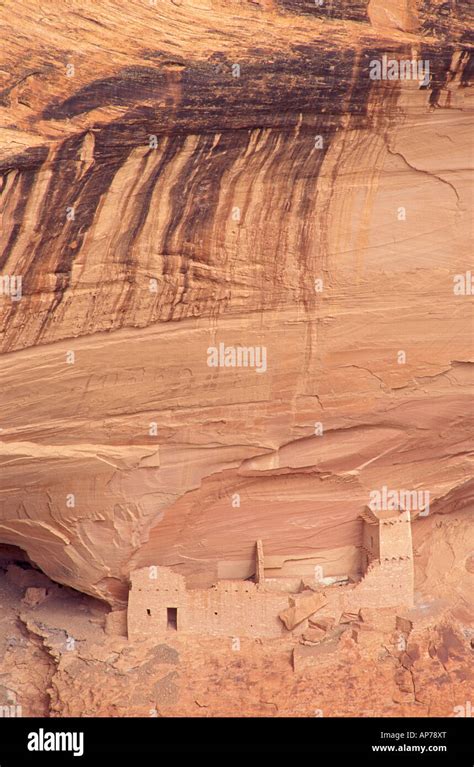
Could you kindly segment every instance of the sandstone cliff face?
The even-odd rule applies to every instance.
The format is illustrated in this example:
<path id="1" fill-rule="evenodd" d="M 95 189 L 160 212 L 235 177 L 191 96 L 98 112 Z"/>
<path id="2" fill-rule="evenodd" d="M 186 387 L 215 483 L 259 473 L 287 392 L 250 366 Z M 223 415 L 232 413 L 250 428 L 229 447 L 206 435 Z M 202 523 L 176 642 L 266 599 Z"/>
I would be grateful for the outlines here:
<path id="1" fill-rule="evenodd" d="M 329 575 L 347 570 L 361 534 L 357 519 L 372 490 L 382 486 L 430 491 L 430 514 L 446 514 L 473 504 L 472 413 L 473 319 L 468 274 L 472 193 L 468 176 L 472 160 L 472 19 L 467 2 L 326 2 L 320 7 L 306 0 L 210 0 L 70 2 L 66 8 L 48 0 L 37 6 L 8 0 L 0 5 L 7 36 L 0 63 L 1 348 L 0 542 L 20 546 L 52 579 L 112 602 L 124 600 L 130 569 L 153 563 L 173 566 L 197 586 L 222 577 L 247 577 L 253 572 L 255 539 L 263 539 L 267 556 L 317 555 Z M 370 79 L 370 62 L 384 58 L 429 61 L 428 81 Z M 208 366 L 208 347 L 266 347 L 266 369 Z M 21 298 L 5 278 L 22 277 Z M 456 274 L 465 278 L 465 290 L 454 291 Z"/>

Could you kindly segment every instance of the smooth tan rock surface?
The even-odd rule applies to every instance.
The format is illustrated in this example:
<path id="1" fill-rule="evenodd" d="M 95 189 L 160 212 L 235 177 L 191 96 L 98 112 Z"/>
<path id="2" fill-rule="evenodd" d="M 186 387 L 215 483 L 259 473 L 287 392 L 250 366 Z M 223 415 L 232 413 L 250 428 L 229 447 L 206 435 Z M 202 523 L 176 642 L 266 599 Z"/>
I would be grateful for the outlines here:
<path id="1" fill-rule="evenodd" d="M 293 599 L 293 603 L 287 610 L 280 612 L 279 617 L 287 629 L 291 630 L 307 618 L 308 618 L 327 604 L 327 600 L 324 594 L 315 593 L 309 596 L 303 595 L 302 597 Z"/>

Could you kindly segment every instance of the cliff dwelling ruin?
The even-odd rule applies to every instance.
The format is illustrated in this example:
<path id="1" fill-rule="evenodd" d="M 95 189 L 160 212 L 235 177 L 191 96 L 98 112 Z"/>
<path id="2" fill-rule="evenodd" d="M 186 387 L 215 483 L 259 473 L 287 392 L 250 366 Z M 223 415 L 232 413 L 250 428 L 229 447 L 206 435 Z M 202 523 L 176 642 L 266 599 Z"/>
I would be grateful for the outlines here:
<path id="1" fill-rule="evenodd" d="M 208 589 L 187 589 L 185 577 L 167 567 L 143 567 L 132 572 L 128 606 L 128 635 L 131 640 L 147 637 L 158 637 L 170 631 L 178 631 L 184 634 L 248 637 L 278 637 L 293 629 L 316 612 L 318 616 L 339 619 L 342 614 L 356 614 L 363 608 L 409 607 L 413 605 L 414 575 L 410 511 L 368 511 L 361 513 L 362 539 L 360 554 L 362 577 L 350 574 L 324 579 L 316 567 L 314 578 L 303 578 L 293 575 L 267 578 L 263 546 L 260 540 L 256 542 L 255 575 L 253 580 L 221 580 Z"/>

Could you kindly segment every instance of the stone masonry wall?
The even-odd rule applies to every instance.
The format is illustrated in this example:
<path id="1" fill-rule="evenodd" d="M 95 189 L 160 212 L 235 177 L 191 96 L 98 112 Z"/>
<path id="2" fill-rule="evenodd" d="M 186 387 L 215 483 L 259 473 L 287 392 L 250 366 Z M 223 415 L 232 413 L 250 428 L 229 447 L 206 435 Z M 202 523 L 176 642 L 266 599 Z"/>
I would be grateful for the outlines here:
<path id="1" fill-rule="evenodd" d="M 338 619 L 340 615 L 345 612 L 357 614 L 360 609 L 364 607 L 376 608 L 393 607 L 409 607 L 413 606 L 414 581 L 413 564 L 410 559 L 400 559 L 383 562 L 385 563 L 372 562 L 364 578 L 354 586 L 348 587 L 344 586 L 328 588 L 324 593 L 328 600 L 327 604 L 320 612 L 321 616 L 330 615 Z"/>
<path id="2" fill-rule="evenodd" d="M 284 628 L 277 614 L 288 607 L 288 595 L 265 592 L 250 581 L 221 581 L 209 589 L 186 589 L 185 579 L 167 568 L 158 567 L 156 579 L 150 577 L 150 567 L 132 572 L 128 611 L 128 633 L 130 640 L 162 635 L 171 630 L 168 626 L 168 608 L 175 608 L 177 612 L 177 630 L 182 633 L 220 636 L 279 637 L 283 632 Z"/>
<path id="3" fill-rule="evenodd" d="M 384 519 L 380 521 L 380 551 L 379 555 L 382 562 L 386 559 L 408 557 L 412 558 L 412 540 L 410 518 L 409 512 L 401 512 L 396 516 L 389 519 Z"/>

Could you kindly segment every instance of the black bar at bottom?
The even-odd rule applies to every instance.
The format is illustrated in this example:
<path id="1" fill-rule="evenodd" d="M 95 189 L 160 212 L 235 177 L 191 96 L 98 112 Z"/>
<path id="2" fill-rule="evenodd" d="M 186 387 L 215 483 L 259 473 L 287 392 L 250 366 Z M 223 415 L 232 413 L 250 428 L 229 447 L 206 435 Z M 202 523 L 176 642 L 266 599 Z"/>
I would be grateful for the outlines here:
<path id="1" fill-rule="evenodd" d="M 312 754 L 314 759 L 357 755 L 373 763 L 457 764 L 461 767 L 474 764 L 473 721 L 467 718 L 435 718 L 431 719 L 399 718 L 356 719 L 340 718 L 316 718 L 307 718 L 153 718 L 149 719 L 129 718 L 68 718 L 58 719 L 22 718 L 0 719 L 0 767 L 17 767 L 21 765 L 100 764 L 104 758 L 117 756 L 123 759 L 154 757 L 158 759 L 164 754 L 231 754 L 253 753 Z"/>

